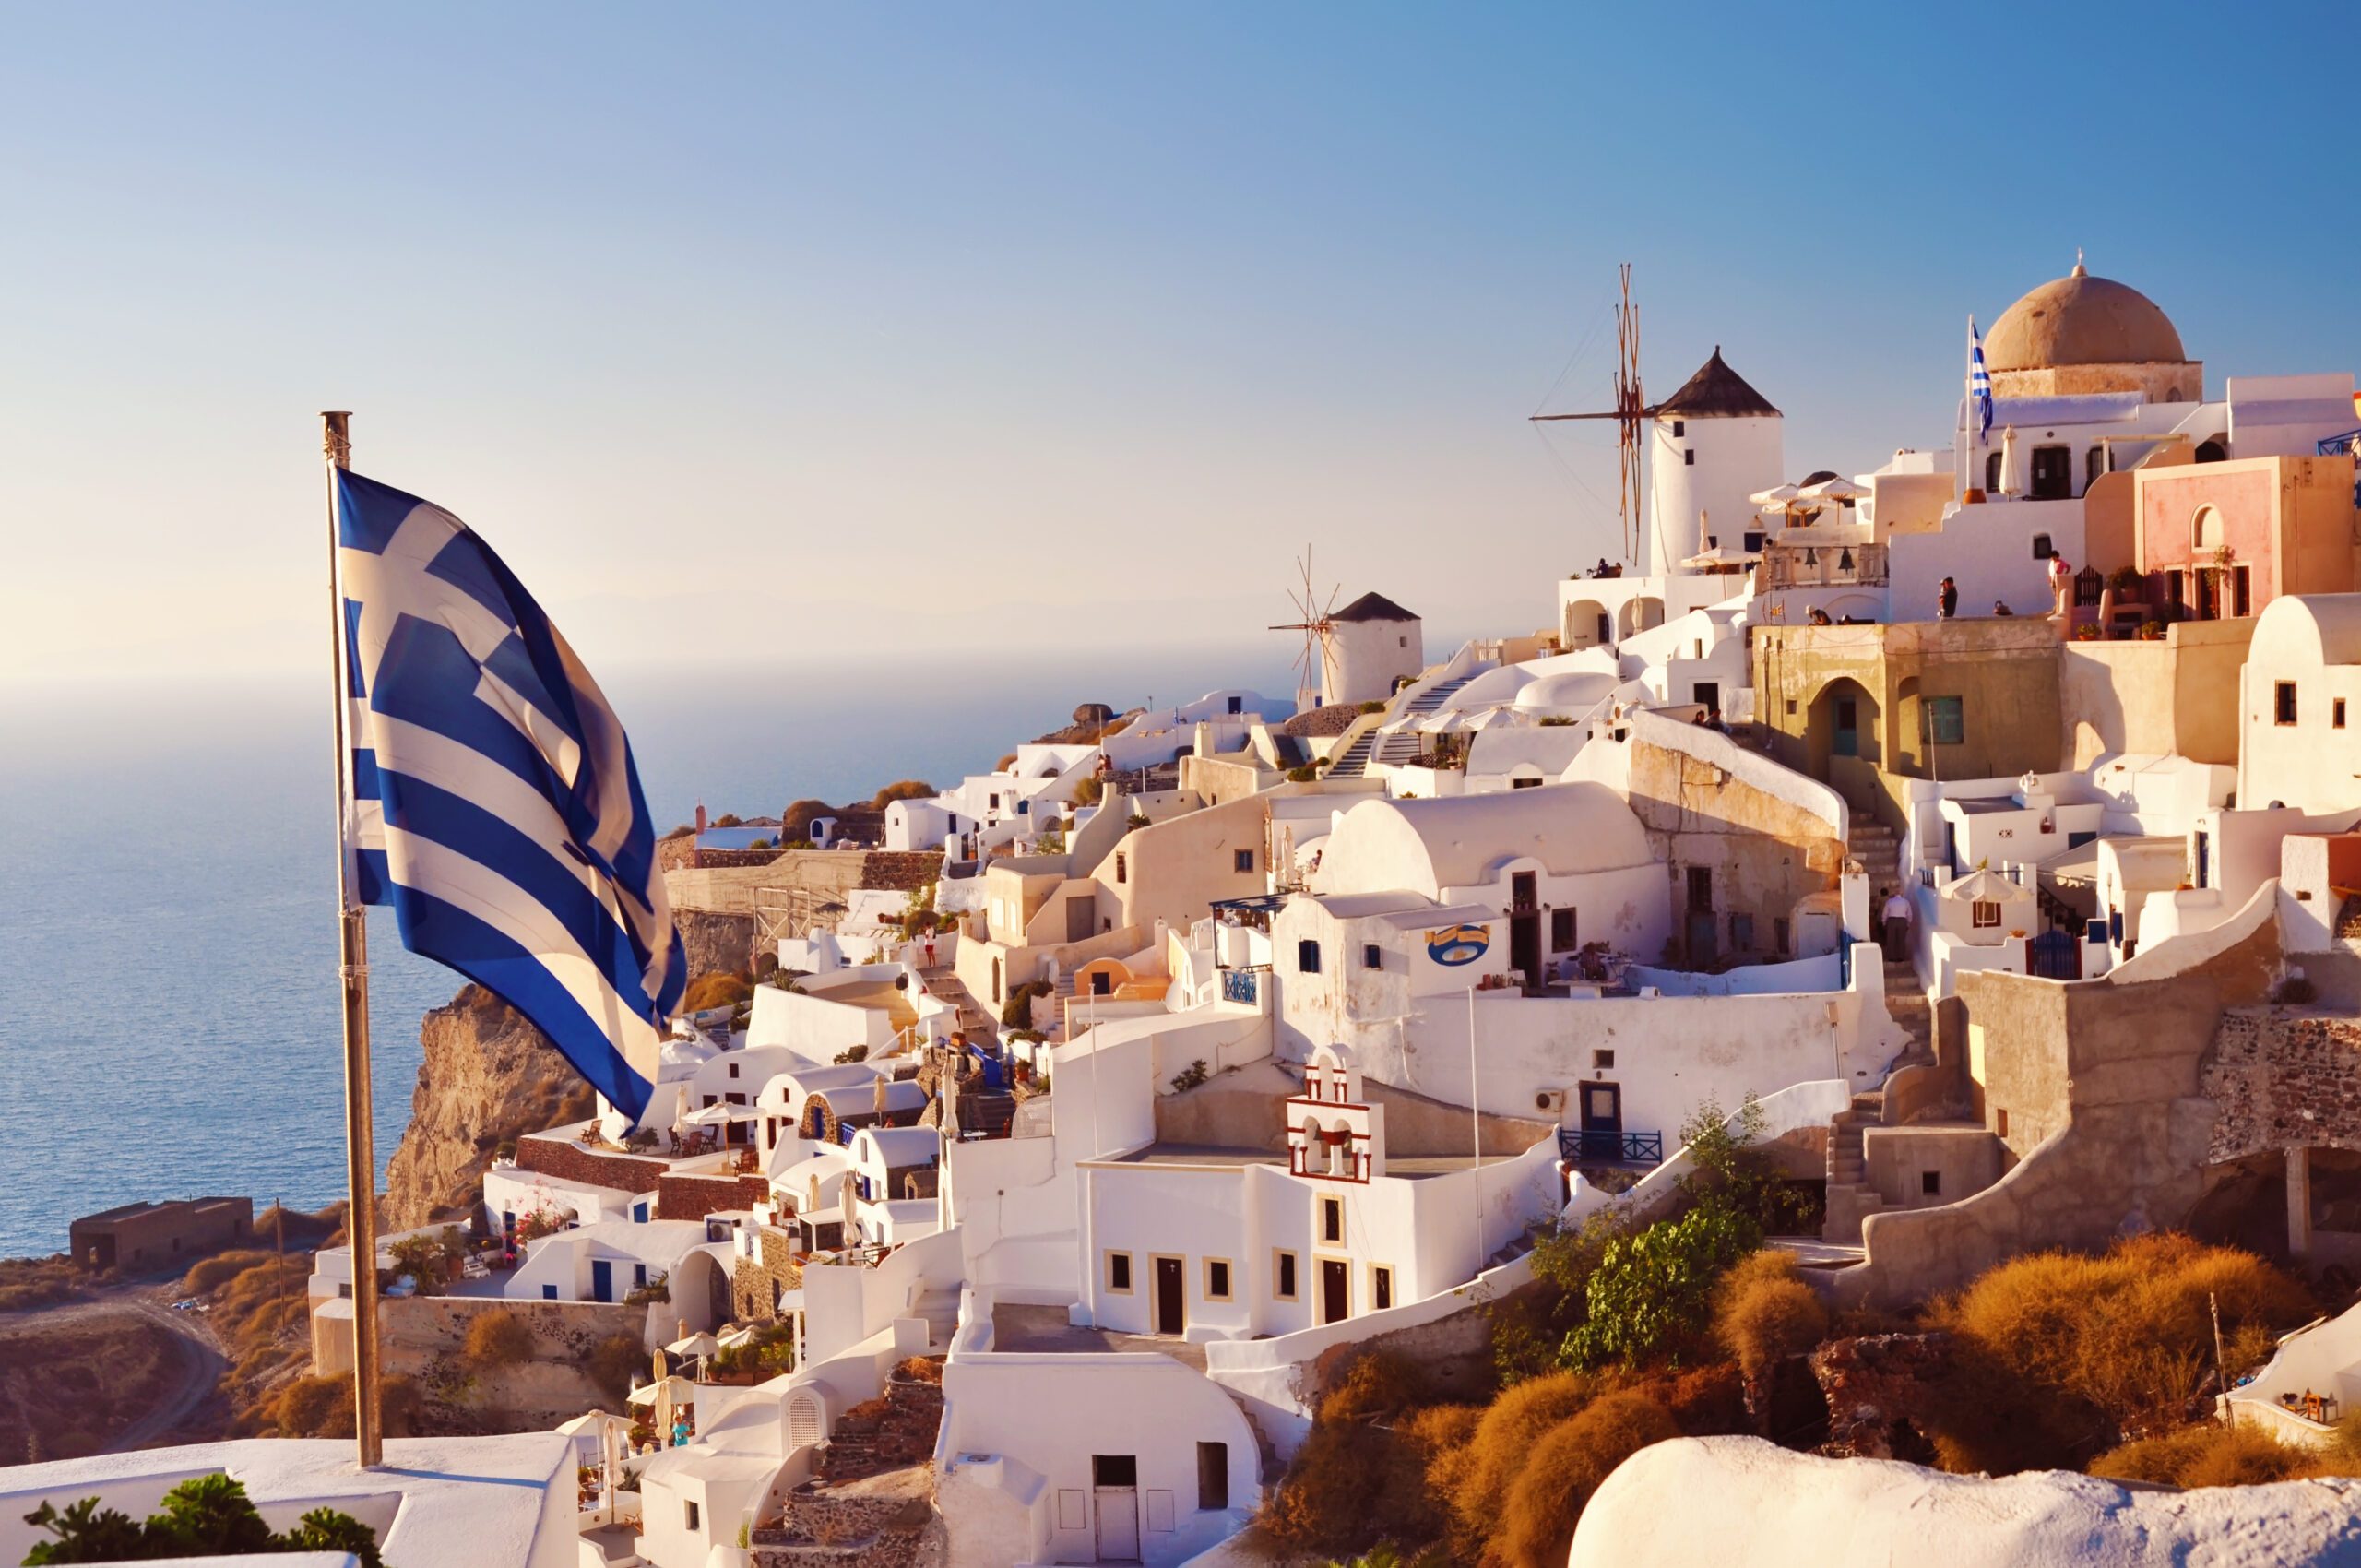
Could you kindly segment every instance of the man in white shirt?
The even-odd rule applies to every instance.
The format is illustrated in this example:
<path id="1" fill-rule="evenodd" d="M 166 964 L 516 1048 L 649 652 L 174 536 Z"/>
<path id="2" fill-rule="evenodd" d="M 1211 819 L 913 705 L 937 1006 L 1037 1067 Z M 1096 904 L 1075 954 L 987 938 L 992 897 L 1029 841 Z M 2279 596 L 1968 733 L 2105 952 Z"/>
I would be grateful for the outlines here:
<path id="1" fill-rule="evenodd" d="M 1913 906 L 1900 887 L 1891 888 L 1883 904 L 1883 953 L 1888 959 L 1906 959 L 1910 955 L 1910 930 L 1913 915 Z"/>

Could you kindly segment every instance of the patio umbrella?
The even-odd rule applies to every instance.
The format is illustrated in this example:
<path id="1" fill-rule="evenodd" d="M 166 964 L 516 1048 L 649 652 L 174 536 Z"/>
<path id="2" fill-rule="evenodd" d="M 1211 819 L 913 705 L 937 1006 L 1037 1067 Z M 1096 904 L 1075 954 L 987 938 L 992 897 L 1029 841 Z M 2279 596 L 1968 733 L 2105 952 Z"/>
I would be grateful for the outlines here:
<path id="1" fill-rule="evenodd" d="M 676 1128 L 682 1124 L 690 1111 L 689 1094 L 687 1087 L 685 1082 L 678 1087 L 676 1103 L 672 1124 Z"/>
<path id="2" fill-rule="evenodd" d="M 1869 494 L 1866 489 L 1851 481 L 1840 477 L 1828 480 L 1805 487 L 1799 493 L 1799 498 L 1808 501 L 1833 505 L 1858 500 Z"/>
<path id="3" fill-rule="evenodd" d="M 1803 493 L 1795 484 L 1782 483 L 1764 491 L 1751 493 L 1749 497 L 1750 502 L 1762 508 L 1784 508 L 1797 499 Z"/>
<path id="4" fill-rule="evenodd" d="M 723 1125 L 734 1122 L 750 1122 L 758 1119 L 759 1113 L 755 1108 L 724 1103 L 717 1103 L 690 1111 L 682 1120 L 684 1124 L 695 1126 Z"/>
<path id="5" fill-rule="evenodd" d="M 2023 481 L 2020 472 L 2015 432 L 2012 425 L 2004 427 L 2000 448 L 2000 459 L 1999 474 L 1999 493 L 2004 496 L 2015 493 L 2023 488 Z"/>

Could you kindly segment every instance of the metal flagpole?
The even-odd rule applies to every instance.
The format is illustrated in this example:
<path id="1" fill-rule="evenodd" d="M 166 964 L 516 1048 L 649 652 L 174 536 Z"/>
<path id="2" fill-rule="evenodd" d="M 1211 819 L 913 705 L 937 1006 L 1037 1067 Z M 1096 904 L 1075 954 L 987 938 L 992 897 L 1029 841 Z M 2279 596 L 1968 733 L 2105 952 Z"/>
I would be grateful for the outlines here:
<path id="1" fill-rule="evenodd" d="M 1469 1089 L 1472 1136 L 1471 1180 L 1477 1225 L 1479 1272 L 1486 1253 L 1483 1248 L 1483 1206 L 1481 1190 L 1481 1117 L 1478 1090 L 1476 986 L 1472 982 L 1466 991 L 1471 1078 Z"/>
<path id="2" fill-rule="evenodd" d="M 350 463 L 349 411 L 323 412 L 326 486 L 338 853 L 338 876 L 349 1198 L 346 1229 L 352 1254 L 353 1367 L 358 1463 L 364 1468 L 379 1467 L 383 1462 L 375 1261 L 377 1256 L 365 911 L 357 896 L 348 722 L 350 685 L 338 562 L 338 476 Z"/>

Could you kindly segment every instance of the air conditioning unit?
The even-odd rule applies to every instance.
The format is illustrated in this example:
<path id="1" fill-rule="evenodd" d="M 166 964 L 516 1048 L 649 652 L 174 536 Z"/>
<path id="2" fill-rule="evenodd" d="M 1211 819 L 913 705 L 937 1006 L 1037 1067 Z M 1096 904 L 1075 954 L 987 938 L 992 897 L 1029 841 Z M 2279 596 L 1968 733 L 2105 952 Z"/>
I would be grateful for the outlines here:
<path id="1" fill-rule="evenodd" d="M 1561 1116 L 1566 1110 L 1569 1091 L 1563 1088 L 1540 1090 L 1536 1097 L 1536 1110 L 1544 1113 Z"/>

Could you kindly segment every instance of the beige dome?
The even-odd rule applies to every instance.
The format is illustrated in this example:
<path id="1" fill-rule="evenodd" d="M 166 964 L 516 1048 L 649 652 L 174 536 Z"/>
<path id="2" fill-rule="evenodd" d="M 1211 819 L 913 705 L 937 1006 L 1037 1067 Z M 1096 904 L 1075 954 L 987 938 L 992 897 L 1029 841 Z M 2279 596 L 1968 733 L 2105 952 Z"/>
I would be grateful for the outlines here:
<path id="1" fill-rule="evenodd" d="M 2165 313 L 2142 293 L 2120 282 L 2090 276 L 2079 263 L 2070 276 L 2041 285 L 2020 299 L 1997 319 L 1985 341 L 1986 363 L 1994 372 L 2035 370 L 2074 365 L 2186 362 L 2179 334 Z"/>

